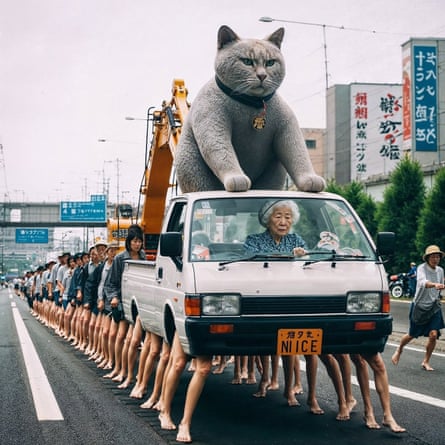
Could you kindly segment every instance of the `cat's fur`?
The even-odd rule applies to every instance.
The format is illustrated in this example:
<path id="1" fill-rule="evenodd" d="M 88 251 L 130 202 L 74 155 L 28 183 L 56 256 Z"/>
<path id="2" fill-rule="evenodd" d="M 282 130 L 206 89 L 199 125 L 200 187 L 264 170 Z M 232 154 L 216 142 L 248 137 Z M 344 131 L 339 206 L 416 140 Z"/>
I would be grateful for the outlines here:
<path id="1" fill-rule="evenodd" d="M 264 40 L 240 39 L 228 26 L 222 26 L 218 32 L 218 48 L 215 64 L 216 76 L 223 85 L 219 86 L 214 78 L 202 88 L 193 102 L 182 131 L 175 158 L 177 178 L 182 191 L 187 192 L 224 189 L 228 191 L 245 191 L 249 189 L 283 189 L 286 171 L 300 190 L 320 192 L 325 186 L 325 180 L 314 173 L 303 136 L 294 113 L 281 97 L 275 92 L 282 82 L 285 74 L 285 63 L 280 49 L 285 29 L 280 28 Z M 254 129 L 252 122 L 265 111 L 265 128 Z M 237 94 L 248 100 L 259 100 L 258 108 L 239 102 Z"/>

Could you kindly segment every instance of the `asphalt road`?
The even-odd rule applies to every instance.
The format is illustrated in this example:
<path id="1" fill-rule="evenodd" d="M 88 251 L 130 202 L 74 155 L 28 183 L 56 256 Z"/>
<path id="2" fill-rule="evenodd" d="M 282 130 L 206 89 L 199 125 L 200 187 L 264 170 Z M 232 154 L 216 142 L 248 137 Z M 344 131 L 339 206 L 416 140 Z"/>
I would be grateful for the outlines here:
<path id="1" fill-rule="evenodd" d="M 102 378 L 104 371 L 100 370 L 81 353 L 77 351 L 30 315 L 25 302 L 10 296 L 7 290 L 0 290 L 0 375 L 2 386 L 0 393 L 0 445 L 91 444 L 95 445 L 164 444 L 175 444 L 176 433 L 160 430 L 156 411 L 139 409 L 140 402 L 128 397 L 130 390 L 118 390 L 116 384 Z M 421 339 L 405 350 L 399 366 L 395 367 L 389 362 L 400 334 L 394 333 L 389 342 L 383 355 L 390 379 L 393 412 L 399 423 L 408 428 L 408 432 L 400 435 L 394 434 L 385 428 L 377 431 L 366 430 L 362 418 L 362 406 L 359 389 L 354 381 L 353 391 L 358 403 L 348 422 L 336 422 L 337 406 L 336 395 L 323 366 L 319 366 L 317 396 L 320 404 L 325 411 L 323 417 L 309 414 L 305 401 L 305 395 L 298 396 L 301 406 L 289 409 L 280 391 L 270 391 L 263 400 L 251 397 L 257 386 L 249 385 L 231 385 L 233 369 L 230 365 L 222 375 L 210 375 L 195 413 L 192 426 L 193 444 L 219 445 L 328 444 L 376 444 L 443 445 L 445 432 L 445 355 L 439 352 L 433 358 L 434 373 L 427 373 L 420 368 L 424 343 Z M 22 349 L 13 315 L 17 310 L 36 349 L 63 417 L 61 420 L 38 420 L 30 383 L 23 358 Z M 173 418 L 177 423 L 181 417 L 187 385 L 191 375 L 187 371 L 182 378 L 173 404 Z M 394 327 L 402 332 L 407 330 L 408 303 L 396 301 L 391 308 L 395 318 Z M 382 414 L 376 392 L 371 391 L 377 419 L 381 422 Z M 302 371 L 302 380 L 306 394 L 306 376 Z M 37 373 L 34 366 L 31 373 Z"/>

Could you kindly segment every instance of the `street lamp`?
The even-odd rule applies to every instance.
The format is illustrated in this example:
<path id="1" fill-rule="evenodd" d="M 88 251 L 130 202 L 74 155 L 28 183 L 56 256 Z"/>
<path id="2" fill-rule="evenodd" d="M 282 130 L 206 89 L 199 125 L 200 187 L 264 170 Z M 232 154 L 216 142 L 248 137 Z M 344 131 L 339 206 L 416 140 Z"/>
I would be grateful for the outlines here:
<path id="1" fill-rule="evenodd" d="M 342 26 L 328 25 L 319 23 L 315 23 L 298 21 L 281 19 L 277 19 L 265 16 L 260 18 L 259 17 L 259 21 L 268 23 L 273 22 L 280 22 L 297 24 L 311 26 L 316 26 L 322 28 L 323 38 L 324 58 L 325 74 L 325 89 L 327 90 L 329 86 L 329 80 L 328 66 L 327 51 L 326 32 L 326 28 L 346 29 Z"/>
<path id="2" fill-rule="evenodd" d="M 144 180 L 145 180 L 149 162 L 150 161 L 149 138 L 149 124 L 153 119 L 153 115 L 152 111 L 157 107 L 152 106 L 147 109 L 147 113 L 146 118 L 137 118 L 129 116 L 125 117 L 125 120 L 132 121 L 139 120 L 146 121 L 145 147 L 144 164 L 145 168 L 144 169 Z M 137 211 L 137 215 L 139 215 L 140 208 L 141 204 L 141 195 L 139 192 Z"/>

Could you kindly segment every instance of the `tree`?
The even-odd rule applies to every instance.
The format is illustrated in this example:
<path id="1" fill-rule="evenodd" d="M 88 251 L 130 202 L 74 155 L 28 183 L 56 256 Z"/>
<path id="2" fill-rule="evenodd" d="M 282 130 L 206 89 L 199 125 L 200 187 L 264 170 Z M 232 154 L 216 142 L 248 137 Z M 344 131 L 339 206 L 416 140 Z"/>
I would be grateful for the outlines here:
<path id="1" fill-rule="evenodd" d="M 427 196 L 425 200 L 425 204 L 419 218 L 419 226 L 416 239 L 416 246 L 419 253 L 424 252 L 426 246 L 433 244 L 438 245 L 441 249 L 445 248 L 445 169 L 443 168 L 436 173 L 434 184 Z"/>
<path id="2" fill-rule="evenodd" d="M 352 182 L 343 186 L 336 184 L 334 180 L 330 180 L 327 185 L 326 191 L 338 194 L 345 198 L 350 203 L 362 220 L 370 234 L 374 237 L 377 232 L 377 224 L 376 217 L 377 205 L 371 196 L 364 191 L 364 188 L 362 183 L 355 181 Z"/>
<path id="3" fill-rule="evenodd" d="M 416 237 L 420 214 L 424 205 L 425 195 L 425 187 L 423 179 L 423 174 L 419 163 L 405 156 L 399 163 L 390 176 L 390 185 L 385 189 L 382 203 L 379 207 L 377 215 L 378 227 L 379 231 L 390 231 L 396 233 L 395 250 L 395 256 L 387 263 L 387 268 L 394 273 L 405 271 L 408 267 L 410 262 L 419 258 L 420 253 L 416 244 Z"/>

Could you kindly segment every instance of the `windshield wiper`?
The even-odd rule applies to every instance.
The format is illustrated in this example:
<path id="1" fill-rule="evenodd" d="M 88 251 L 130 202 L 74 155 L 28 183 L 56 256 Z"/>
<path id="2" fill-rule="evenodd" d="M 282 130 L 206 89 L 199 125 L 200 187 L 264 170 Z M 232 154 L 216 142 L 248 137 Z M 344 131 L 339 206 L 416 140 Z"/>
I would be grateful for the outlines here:
<path id="1" fill-rule="evenodd" d="M 369 258 L 369 256 L 352 254 L 346 254 L 338 253 L 334 250 L 329 251 L 327 250 L 319 250 L 315 251 L 311 251 L 307 252 L 307 255 L 317 255 L 324 254 L 328 255 L 327 257 L 310 260 L 308 260 L 303 264 L 303 268 L 315 263 L 320 262 L 327 262 L 332 261 L 331 267 L 335 267 L 336 262 L 337 260 L 358 259 L 364 259 Z"/>
<path id="2" fill-rule="evenodd" d="M 259 259 L 269 260 L 284 259 L 293 259 L 297 258 L 292 254 L 286 253 L 269 253 L 271 254 L 263 253 L 257 253 L 246 257 L 229 260 L 218 263 L 220 267 L 233 263 L 251 261 Z"/>

